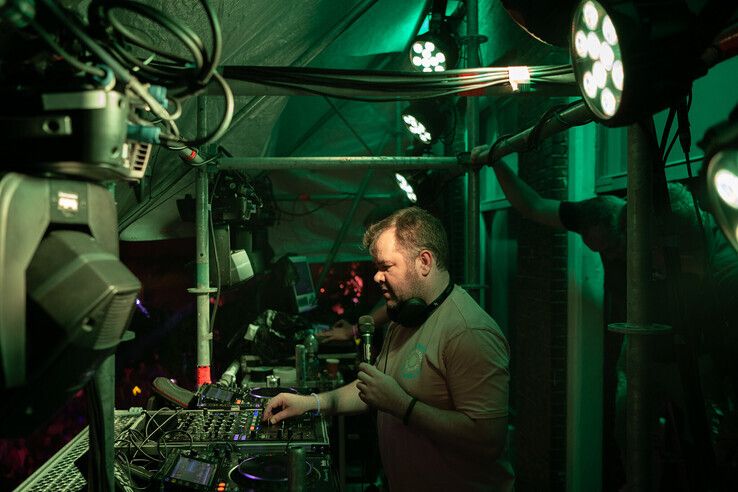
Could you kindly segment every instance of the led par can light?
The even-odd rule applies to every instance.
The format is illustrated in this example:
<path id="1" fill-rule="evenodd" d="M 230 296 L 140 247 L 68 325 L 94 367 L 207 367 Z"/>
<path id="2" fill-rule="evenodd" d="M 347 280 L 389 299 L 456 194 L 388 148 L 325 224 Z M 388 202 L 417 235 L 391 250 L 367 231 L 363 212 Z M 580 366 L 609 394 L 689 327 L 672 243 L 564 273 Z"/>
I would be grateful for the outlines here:
<path id="1" fill-rule="evenodd" d="M 441 72 L 455 68 L 459 57 L 459 48 L 456 40 L 445 28 L 436 32 L 428 32 L 416 37 L 411 46 L 409 57 L 412 65 L 415 70 L 423 72 Z"/>
<path id="2" fill-rule="evenodd" d="M 672 0 L 653 2 L 583 0 L 574 11 L 571 25 L 570 50 L 575 77 L 586 103 L 600 122 L 608 126 L 623 126 L 668 107 L 688 92 L 693 79 L 706 73 L 699 57 L 704 47 L 697 46 L 695 17 L 682 1 Z"/>
<path id="3" fill-rule="evenodd" d="M 728 121 L 719 124 L 709 129 L 699 144 L 705 151 L 705 174 L 707 194 L 711 211 L 721 229 L 733 247 L 738 251 L 738 106 L 732 112 Z"/>
<path id="4" fill-rule="evenodd" d="M 403 122 L 408 130 L 414 138 L 424 144 L 429 145 L 445 137 L 453 130 L 454 116 L 454 108 L 452 99 L 448 98 L 437 98 L 417 101 L 409 105 L 401 114 Z"/>

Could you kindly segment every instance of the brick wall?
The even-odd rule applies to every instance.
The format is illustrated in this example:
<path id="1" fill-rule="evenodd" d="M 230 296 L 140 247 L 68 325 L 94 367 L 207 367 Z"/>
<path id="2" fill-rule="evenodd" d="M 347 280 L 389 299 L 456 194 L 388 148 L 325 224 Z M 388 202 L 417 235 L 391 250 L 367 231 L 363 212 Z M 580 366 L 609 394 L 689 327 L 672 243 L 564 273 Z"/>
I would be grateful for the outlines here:
<path id="1" fill-rule="evenodd" d="M 514 296 L 515 311 L 512 327 L 516 333 L 516 342 L 513 348 L 513 377 L 515 381 L 513 399 L 516 429 L 515 458 L 518 479 L 517 491 L 564 490 L 565 484 L 566 430 L 566 318 L 567 296 L 566 259 L 566 234 L 527 220 L 519 220 L 517 286 Z M 568 138 L 565 132 L 543 141 L 538 149 L 519 155 L 519 175 L 545 197 L 563 200 L 567 195 Z M 521 128 L 534 123 L 548 107 L 564 102 L 560 100 L 528 97 L 521 100 L 519 110 Z"/>

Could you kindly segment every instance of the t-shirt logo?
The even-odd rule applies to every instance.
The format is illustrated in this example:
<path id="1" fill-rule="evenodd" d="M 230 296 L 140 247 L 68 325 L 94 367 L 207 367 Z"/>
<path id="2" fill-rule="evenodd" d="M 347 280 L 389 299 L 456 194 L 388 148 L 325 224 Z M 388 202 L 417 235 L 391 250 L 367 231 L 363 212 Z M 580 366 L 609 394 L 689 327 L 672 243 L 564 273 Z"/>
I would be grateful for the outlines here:
<path id="1" fill-rule="evenodd" d="M 402 368 L 401 375 L 404 379 L 414 379 L 419 376 L 422 366 L 423 359 L 427 350 L 426 346 L 420 343 L 417 343 L 412 351 L 411 350 L 406 358 Z"/>

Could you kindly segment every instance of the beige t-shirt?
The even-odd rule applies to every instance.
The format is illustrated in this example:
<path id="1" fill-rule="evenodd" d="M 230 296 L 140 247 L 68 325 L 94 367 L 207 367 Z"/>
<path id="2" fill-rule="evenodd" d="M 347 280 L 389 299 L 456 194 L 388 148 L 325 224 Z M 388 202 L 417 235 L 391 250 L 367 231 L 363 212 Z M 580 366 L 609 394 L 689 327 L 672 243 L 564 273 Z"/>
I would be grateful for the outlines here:
<path id="1" fill-rule="evenodd" d="M 509 347 L 504 336 L 494 320 L 460 287 L 456 285 L 450 295 L 418 329 L 412 329 L 396 324 L 392 324 L 375 366 L 395 378 L 408 394 L 435 408 L 459 411 L 474 419 L 500 418 L 508 415 Z M 512 489 L 513 475 L 509 464 L 499 460 L 495 463 L 486 462 L 470 453 L 467 457 L 454 450 L 444 448 L 390 414 L 379 411 L 378 417 L 379 447 L 391 492 L 424 490 L 505 491 Z"/>

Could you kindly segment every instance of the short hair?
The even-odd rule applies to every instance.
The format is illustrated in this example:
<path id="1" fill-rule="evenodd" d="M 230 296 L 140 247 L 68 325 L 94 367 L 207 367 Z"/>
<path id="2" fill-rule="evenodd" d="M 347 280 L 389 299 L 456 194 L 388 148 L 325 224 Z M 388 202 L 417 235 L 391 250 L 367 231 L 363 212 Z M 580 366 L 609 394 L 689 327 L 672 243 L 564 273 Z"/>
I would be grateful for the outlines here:
<path id="1" fill-rule="evenodd" d="M 419 207 L 409 207 L 397 211 L 378 222 L 371 225 L 364 234 L 363 244 L 375 256 L 375 244 L 378 237 L 388 229 L 395 228 L 395 238 L 405 253 L 407 258 L 411 259 L 422 250 L 426 249 L 434 255 L 437 267 L 441 270 L 447 270 L 449 251 L 447 235 L 439 219 Z"/>
<path id="2" fill-rule="evenodd" d="M 704 248 L 705 241 L 700 224 L 706 221 L 706 214 L 696 207 L 691 193 L 684 185 L 677 183 L 669 183 L 668 188 L 671 210 L 670 220 L 672 221 L 673 233 L 677 235 L 679 243 L 679 249 L 686 252 L 695 251 Z"/>
<path id="3" fill-rule="evenodd" d="M 605 234 L 613 247 L 625 249 L 626 243 L 626 218 L 627 202 L 621 198 L 608 195 L 604 195 L 573 204 L 579 210 L 578 220 L 570 227 L 575 232 L 582 233 L 597 226 L 602 227 Z M 669 218 L 674 234 L 678 236 L 679 249 L 685 252 L 695 251 L 702 248 L 704 241 L 691 194 L 685 186 L 679 183 L 668 183 L 668 189 L 671 211 Z M 703 223 L 706 216 L 702 211 L 698 211 Z"/>

